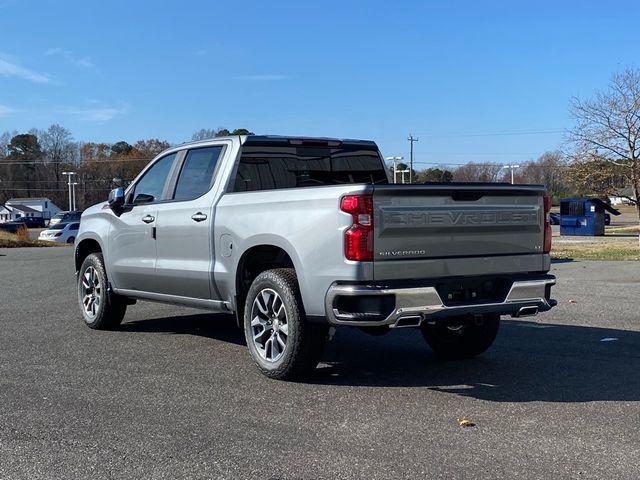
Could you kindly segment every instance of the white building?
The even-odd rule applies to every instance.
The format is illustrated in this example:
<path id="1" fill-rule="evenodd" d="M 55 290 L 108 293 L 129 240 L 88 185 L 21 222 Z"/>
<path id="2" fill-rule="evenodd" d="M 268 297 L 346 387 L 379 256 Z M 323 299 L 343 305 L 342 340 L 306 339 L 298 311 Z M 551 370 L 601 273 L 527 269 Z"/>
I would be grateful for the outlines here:
<path id="1" fill-rule="evenodd" d="M 2 223 L 10 221 L 14 219 L 13 216 L 12 211 L 8 208 L 3 205 L 0 204 L 0 223 Z"/>
<path id="2" fill-rule="evenodd" d="M 27 216 L 30 217 L 44 218 L 46 220 L 50 220 L 53 216 L 62 211 L 59 207 L 55 205 L 52 201 L 47 198 L 12 198 L 5 203 L 5 209 L 11 210 L 13 216 L 12 220 L 18 218 Z"/>
<path id="3" fill-rule="evenodd" d="M 622 204 L 632 205 L 633 203 L 630 198 L 635 200 L 635 197 L 631 188 L 627 188 L 620 192 L 622 196 L 609 196 L 609 200 L 612 205 L 624 205 Z"/>

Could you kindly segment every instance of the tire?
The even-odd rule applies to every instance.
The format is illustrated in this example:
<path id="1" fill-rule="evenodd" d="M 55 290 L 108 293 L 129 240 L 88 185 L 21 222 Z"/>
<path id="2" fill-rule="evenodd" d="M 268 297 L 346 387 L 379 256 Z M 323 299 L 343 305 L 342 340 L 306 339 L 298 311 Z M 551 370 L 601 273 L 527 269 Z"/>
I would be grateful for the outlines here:
<path id="1" fill-rule="evenodd" d="M 121 323 L 125 315 L 127 306 L 124 299 L 108 292 L 108 282 L 102 254 L 98 253 L 92 253 L 85 258 L 78 274 L 77 287 L 79 305 L 86 325 L 93 329 L 102 330 L 113 329 Z"/>
<path id="2" fill-rule="evenodd" d="M 308 374 L 316 367 L 328 338 L 329 326 L 307 322 L 294 269 L 283 268 L 264 271 L 259 274 L 253 282 L 247 295 L 244 311 L 244 328 L 247 345 L 252 358 L 260 371 L 268 377 L 281 380 L 299 379 Z"/>
<path id="3" fill-rule="evenodd" d="M 481 324 L 465 321 L 462 317 L 457 325 L 455 321 L 442 322 L 435 325 L 425 325 L 421 327 L 422 334 L 427 343 L 438 357 L 449 359 L 455 359 L 472 358 L 484 352 L 493 344 L 499 329 L 500 315 L 486 315 Z"/>
<path id="4" fill-rule="evenodd" d="M 75 241 L 75 237 L 72 236 L 68 238 L 66 242 L 68 244 L 73 244 Z"/>

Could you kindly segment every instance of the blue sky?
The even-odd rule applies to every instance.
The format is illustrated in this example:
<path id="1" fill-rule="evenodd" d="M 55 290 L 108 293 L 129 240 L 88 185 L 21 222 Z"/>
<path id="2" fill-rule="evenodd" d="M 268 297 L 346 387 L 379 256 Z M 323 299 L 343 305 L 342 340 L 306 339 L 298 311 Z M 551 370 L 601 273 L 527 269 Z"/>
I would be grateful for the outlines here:
<path id="1" fill-rule="evenodd" d="M 413 1 L 381 2 L 319 1 L 315 2 L 271 1 L 216 2 L 210 1 L 48 1 L 0 0 L 0 130 L 43 128 L 56 122 L 70 129 L 77 140 L 113 141 L 157 137 L 179 144 L 199 128 L 244 127 L 265 134 L 319 135 L 374 139 L 386 155 L 408 155 L 407 134 L 417 135 L 416 160 L 421 163 L 514 162 L 532 159 L 563 142 L 563 130 L 572 125 L 566 108 L 572 96 L 587 96 L 605 86 L 612 71 L 627 66 L 640 66 L 640 2 L 599 1 L 547 2 Z"/>

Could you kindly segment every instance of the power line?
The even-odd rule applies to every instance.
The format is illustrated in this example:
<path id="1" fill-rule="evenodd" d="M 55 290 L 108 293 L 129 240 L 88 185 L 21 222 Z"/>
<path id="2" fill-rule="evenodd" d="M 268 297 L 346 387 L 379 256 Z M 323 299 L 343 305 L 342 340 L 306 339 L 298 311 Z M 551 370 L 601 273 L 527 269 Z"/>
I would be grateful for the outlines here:
<path id="1" fill-rule="evenodd" d="M 427 138 L 447 138 L 470 137 L 506 136 L 531 135 L 555 134 L 566 133 L 566 129 L 549 129 L 545 130 L 527 130 L 505 131 L 497 132 L 475 133 L 459 133 L 427 135 L 422 135 Z"/>

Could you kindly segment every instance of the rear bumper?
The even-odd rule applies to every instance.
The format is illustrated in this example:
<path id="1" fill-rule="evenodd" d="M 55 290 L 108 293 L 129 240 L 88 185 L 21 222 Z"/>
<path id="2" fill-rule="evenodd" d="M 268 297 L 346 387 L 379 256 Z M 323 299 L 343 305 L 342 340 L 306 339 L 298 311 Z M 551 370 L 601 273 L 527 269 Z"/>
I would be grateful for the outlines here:
<path id="1" fill-rule="evenodd" d="M 403 287 L 399 288 L 373 284 L 355 285 L 335 284 L 330 287 L 325 298 L 325 311 L 329 323 L 336 325 L 369 326 L 387 326 L 394 327 L 417 326 L 424 322 L 428 322 L 455 316 L 492 314 L 510 315 L 516 317 L 533 315 L 550 309 L 557 304 L 550 297 L 550 289 L 555 283 L 555 277 L 548 275 L 514 280 L 505 298 L 501 301 L 489 303 L 477 303 L 446 305 L 434 286 Z M 383 296 L 394 299 L 394 306 L 389 313 L 382 316 L 364 312 L 345 312 L 336 307 L 340 297 L 370 297 L 372 296 Z"/>

